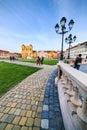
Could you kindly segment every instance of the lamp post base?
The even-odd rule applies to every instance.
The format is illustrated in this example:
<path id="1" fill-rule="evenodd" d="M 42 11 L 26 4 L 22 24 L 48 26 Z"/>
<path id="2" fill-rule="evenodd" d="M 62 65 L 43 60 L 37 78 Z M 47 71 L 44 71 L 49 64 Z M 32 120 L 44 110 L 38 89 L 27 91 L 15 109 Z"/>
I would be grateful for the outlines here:
<path id="1" fill-rule="evenodd" d="M 63 60 L 63 54 L 60 55 L 60 60 Z"/>

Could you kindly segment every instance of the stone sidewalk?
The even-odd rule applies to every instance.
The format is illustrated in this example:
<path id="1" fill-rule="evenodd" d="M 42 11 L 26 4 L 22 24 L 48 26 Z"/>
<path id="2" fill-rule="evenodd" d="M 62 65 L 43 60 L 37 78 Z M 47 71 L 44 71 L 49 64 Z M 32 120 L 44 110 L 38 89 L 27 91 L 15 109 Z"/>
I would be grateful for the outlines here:
<path id="1" fill-rule="evenodd" d="M 42 69 L 23 80 L 22 82 L 17 85 L 3 96 L 0 99 L 0 130 L 59 130 L 64 130 L 61 113 L 59 105 L 57 89 L 54 85 L 54 79 L 57 75 L 56 71 L 54 70 L 57 70 L 57 66 L 49 66 L 41 65 Z M 53 75 L 51 74 L 54 72 L 55 72 Z M 35 66 L 33 63 L 32 66 Z M 30 64 L 29 65 L 30 67 Z"/>

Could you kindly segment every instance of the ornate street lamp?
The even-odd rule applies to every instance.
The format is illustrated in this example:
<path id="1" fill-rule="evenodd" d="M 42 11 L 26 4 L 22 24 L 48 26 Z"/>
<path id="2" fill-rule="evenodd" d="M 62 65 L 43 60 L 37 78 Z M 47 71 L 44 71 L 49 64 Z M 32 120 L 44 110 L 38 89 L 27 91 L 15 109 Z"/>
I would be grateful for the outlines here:
<path id="1" fill-rule="evenodd" d="M 70 51 L 71 43 L 75 42 L 76 38 L 76 36 L 72 37 L 72 34 L 71 34 L 67 37 L 69 38 L 65 38 L 65 42 L 69 44 L 68 53 L 68 57 L 66 58 L 70 59 Z"/>
<path id="2" fill-rule="evenodd" d="M 64 34 L 68 32 L 72 29 L 74 23 L 75 22 L 71 19 L 68 25 L 68 30 L 66 30 L 65 24 L 67 20 L 65 19 L 67 18 L 63 17 L 62 18 L 60 21 L 61 28 L 61 32 L 59 32 L 60 25 L 59 27 L 58 22 L 55 26 L 55 30 L 57 34 L 61 34 L 62 36 L 62 40 L 61 51 L 60 60 L 63 60 L 63 44 L 64 38 Z"/>

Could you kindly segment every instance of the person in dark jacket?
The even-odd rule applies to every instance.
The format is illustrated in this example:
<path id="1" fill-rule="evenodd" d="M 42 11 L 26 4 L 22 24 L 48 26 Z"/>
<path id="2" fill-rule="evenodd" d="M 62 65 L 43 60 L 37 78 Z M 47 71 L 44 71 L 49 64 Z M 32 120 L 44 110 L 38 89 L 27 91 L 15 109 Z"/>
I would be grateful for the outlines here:
<path id="1" fill-rule="evenodd" d="M 41 60 L 41 64 L 43 64 L 44 58 L 42 55 Z"/>
<path id="2" fill-rule="evenodd" d="M 75 67 L 78 71 L 79 70 L 82 60 L 81 56 L 83 55 L 81 54 L 79 54 L 76 58 L 74 64 L 74 69 Z"/>

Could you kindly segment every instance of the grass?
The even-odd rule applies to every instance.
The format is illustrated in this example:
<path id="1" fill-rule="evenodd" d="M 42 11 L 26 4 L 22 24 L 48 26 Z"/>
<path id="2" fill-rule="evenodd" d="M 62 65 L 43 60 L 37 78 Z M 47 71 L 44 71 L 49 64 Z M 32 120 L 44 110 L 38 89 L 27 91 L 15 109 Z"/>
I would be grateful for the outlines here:
<path id="1" fill-rule="evenodd" d="M 43 63 L 47 65 L 56 65 L 58 63 L 58 59 L 45 59 Z"/>
<path id="2" fill-rule="evenodd" d="M 28 76 L 41 69 L 39 68 L 32 67 L 19 65 L 9 63 L 1 62 L 0 63 L 0 95 L 1 95 L 7 92 L 8 90 L 16 85 Z"/>
<path id="3" fill-rule="evenodd" d="M 58 63 L 58 59 L 44 59 L 43 64 L 48 65 L 56 65 Z M 36 63 L 36 58 L 30 59 L 24 59 L 20 58 L 19 61 L 26 62 Z"/>

